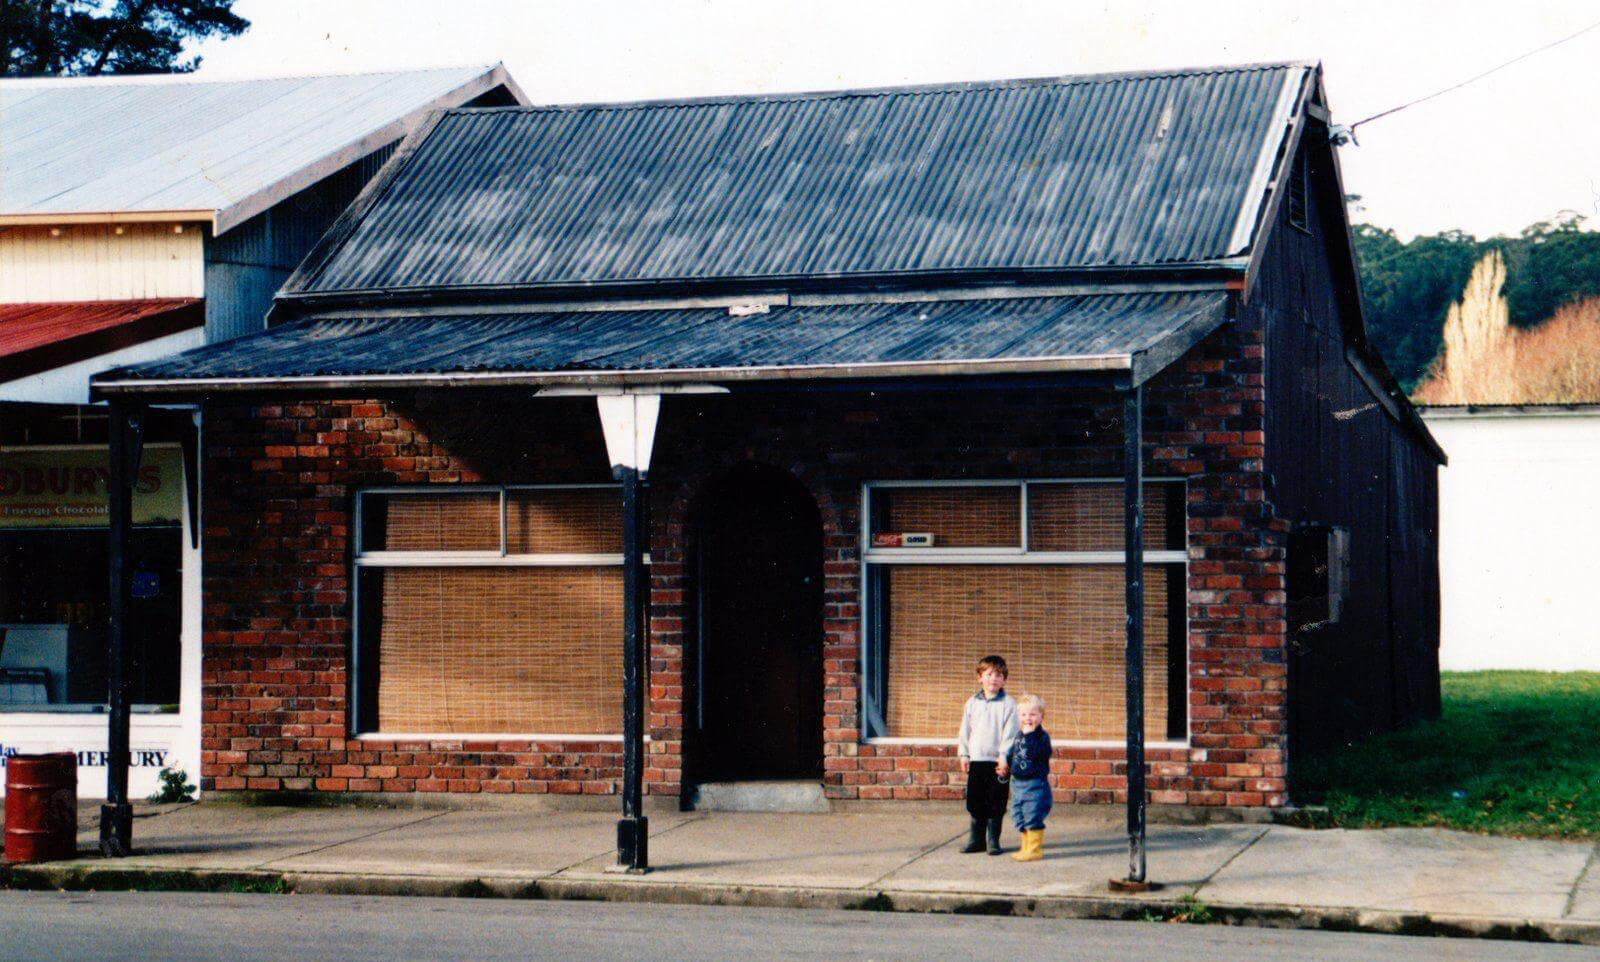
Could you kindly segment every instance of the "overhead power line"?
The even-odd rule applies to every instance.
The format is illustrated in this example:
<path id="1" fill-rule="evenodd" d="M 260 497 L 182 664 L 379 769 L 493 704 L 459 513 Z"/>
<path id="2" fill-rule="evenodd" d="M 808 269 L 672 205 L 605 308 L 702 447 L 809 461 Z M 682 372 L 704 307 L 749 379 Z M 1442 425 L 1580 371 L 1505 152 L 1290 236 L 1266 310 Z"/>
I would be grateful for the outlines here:
<path id="1" fill-rule="evenodd" d="M 1341 143 L 1346 139 L 1355 142 L 1355 131 L 1358 127 L 1462 88 L 1527 59 L 1576 39 L 1600 27 L 1600 19 L 1579 30 L 1524 53 L 1452 85 L 1362 119 L 1348 125 L 1336 128 L 1333 133 L 1335 141 Z"/>

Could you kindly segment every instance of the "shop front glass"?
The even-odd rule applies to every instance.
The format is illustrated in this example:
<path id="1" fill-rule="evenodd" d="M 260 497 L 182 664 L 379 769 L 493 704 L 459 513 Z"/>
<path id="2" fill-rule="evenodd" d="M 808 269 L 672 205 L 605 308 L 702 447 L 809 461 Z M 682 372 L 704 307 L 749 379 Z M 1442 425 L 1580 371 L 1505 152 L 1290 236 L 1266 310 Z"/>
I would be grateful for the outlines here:
<path id="1" fill-rule="evenodd" d="M 107 666 L 106 646 L 109 609 L 106 448 L 73 446 L 0 449 L 0 712 L 93 712 L 105 709 Z M 133 595 L 127 621 L 129 653 L 129 700 L 137 712 L 174 712 L 179 700 L 182 577 L 182 460 L 178 447 L 151 446 L 146 449 L 135 490 L 129 571 Z"/>

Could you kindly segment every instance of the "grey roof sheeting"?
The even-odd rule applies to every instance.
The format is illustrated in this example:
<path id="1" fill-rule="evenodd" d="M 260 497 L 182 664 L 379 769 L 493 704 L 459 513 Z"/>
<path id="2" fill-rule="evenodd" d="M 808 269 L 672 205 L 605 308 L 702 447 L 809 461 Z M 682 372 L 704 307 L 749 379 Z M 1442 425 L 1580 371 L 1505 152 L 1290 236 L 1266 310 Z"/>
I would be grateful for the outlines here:
<path id="1" fill-rule="evenodd" d="M 1215 263 L 1249 251 L 1271 167 L 1314 65 L 1294 63 L 912 88 L 633 104 L 448 111 L 334 231 L 285 289 L 284 296 L 353 292 L 579 286 L 729 278 L 819 278 L 997 270 L 1100 268 Z"/>
<path id="2" fill-rule="evenodd" d="M 190 211 L 215 214 L 219 233 L 264 208 L 252 199 L 308 168 L 330 165 L 318 178 L 407 133 L 432 109 L 458 106 L 495 87 L 504 85 L 519 100 L 522 96 L 500 66 L 473 66 L 401 72 L 216 81 L 194 76 L 0 80 L 0 219 Z"/>
<path id="3" fill-rule="evenodd" d="M 233 389 L 336 388 L 366 381 L 394 386 L 469 383 L 644 383 L 1099 370 L 1126 373 L 1134 382 L 1149 377 L 1226 320 L 1228 293 L 1214 290 L 784 307 L 737 317 L 725 307 L 708 308 L 466 314 L 306 320 L 146 364 L 94 376 L 97 397 L 118 391 L 188 393 Z"/>

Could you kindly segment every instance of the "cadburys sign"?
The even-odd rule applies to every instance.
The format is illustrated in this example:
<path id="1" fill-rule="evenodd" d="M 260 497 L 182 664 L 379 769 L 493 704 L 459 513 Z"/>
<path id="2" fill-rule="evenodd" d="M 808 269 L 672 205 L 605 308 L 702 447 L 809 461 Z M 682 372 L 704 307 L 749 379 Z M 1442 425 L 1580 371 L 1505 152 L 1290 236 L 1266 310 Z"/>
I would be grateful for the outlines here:
<path id="1" fill-rule="evenodd" d="M 47 448 L 0 448 L 0 528 L 105 527 L 108 523 L 109 451 L 105 448 L 73 447 Z M 179 521 L 182 502 L 182 454 L 177 447 L 146 447 L 134 488 L 132 518 L 134 524 Z"/>

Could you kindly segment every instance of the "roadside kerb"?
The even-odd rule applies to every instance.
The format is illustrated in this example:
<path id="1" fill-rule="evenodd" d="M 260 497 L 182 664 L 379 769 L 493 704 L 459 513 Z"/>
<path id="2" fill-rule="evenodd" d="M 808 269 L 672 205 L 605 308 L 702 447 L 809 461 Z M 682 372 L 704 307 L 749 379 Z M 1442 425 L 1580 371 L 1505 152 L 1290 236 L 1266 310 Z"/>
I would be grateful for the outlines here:
<path id="1" fill-rule="evenodd" d="M 702 883 L 623 877 L 609 879 L 538 877 L 419 876 L 354 873 L 94 867 L 80 864 L 0 866 L 0 888 L 27 890 L 138 890 L 505 898 L 905 912 L 1106 920 L 1166 920 L 1193 909 L 1198 903 L 1183 897 L 1142 897 L 1030 896 L 922 891 L 881 887 L 868 888 Z M 1459 937 L 1600 945 L 1600 923 L 1419 913 L 1333 907 L 1204 903 L 1212 924 L 1421 936 Z"/>

